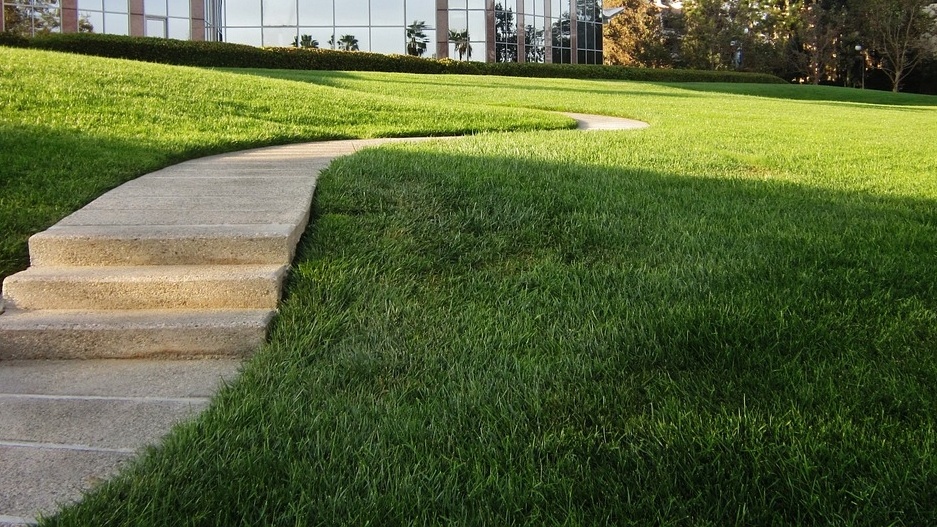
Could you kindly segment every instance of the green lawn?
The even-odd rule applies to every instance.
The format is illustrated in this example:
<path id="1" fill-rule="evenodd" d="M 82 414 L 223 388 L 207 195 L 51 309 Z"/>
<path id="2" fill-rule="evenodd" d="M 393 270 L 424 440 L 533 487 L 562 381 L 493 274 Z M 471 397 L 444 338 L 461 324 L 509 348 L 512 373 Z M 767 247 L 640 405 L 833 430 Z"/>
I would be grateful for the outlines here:
<path id="1" fill-rule="evenodd" d="M 653 125 L 644 131 L 586 133 L 562 130 L 497 134 L 368 150 L 333 163 L 320 181 L 314 212 L 268 344 L 246 363 L 240 379 L 220 392 L 209 410 L 84 501 L 48 521 L 50 525 L 424 524 L 845 525 L 924 525 L 937 523 L 937 434 L 937 98 L 797 86 L 662 85 L 616 82 L 340 73 L 263 72 L 292 79 L 278 81 L 286 93 L 319 88 L 338 97 L 394 97 L 421 105 L 493 105 L 604 113 L 642 119 Z M 214 73 L 234 85 L 253 83 L 258 72 L 250 76 Z"/>
<path id="2" fill-rule="evenodd" d="M 484 130 L 515 130 L 570 127 L 571 120 L 543 113 L 439 101 L 418 100 L 255 78 L 192 69 L 0 47 L 0 222 L 4 235 L 0 242 L 0 279 L 28 266 L 26 240 L 30 234 L 41 231 L 105 191 L 129 179 L 181 160 L 220 152 L 281 143 L 325 139 L 471 133 Z"/>

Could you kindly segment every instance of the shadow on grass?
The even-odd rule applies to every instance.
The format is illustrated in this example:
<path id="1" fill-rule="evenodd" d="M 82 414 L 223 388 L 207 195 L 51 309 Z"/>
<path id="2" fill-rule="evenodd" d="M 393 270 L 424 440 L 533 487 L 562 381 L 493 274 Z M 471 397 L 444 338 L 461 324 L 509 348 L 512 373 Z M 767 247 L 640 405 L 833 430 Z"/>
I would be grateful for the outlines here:
<path id="1" fill-rule="evenodd" d="M 528 82 L 522 85 L 512 84 L 508 87 L 505 83 L 511 80 L 522 79 L 503 76 L 479 76 L 425 75 L 414 77 L 404 74 L 394 77 L 394 84 L 411 84 L 421 86 L 435 86 L 462 89 L 467 87 L 485 89 L 506 89 L 539 92 L 555 92 L 556 88 L 548 86 L 544 87 L 536 82 Z M 348 89 L 348 85 L 341 79 L 366 82 L 375 82 L 373 77 L 354 72 L 338 71 L 312 71 L 249 69 L 242 70 L 234 69 L 223 69 L 227 72 L 261 76 L 309 83 L 343 89 Z M 606 90 L 575 87 L 573 83 L 603 82 L 607 83 L 624 82 L 598 79 L 586 79 L 578 80 L 558 78 L 543 79 L 551 83 L 562 82 L 562 91 L 598 95 L 621 96 L 635 95 L 640 96 L 648 96 L 647 92 L 620 89 Z M 652 96 L 679 98 L 700 97 L 695 94 L 659 92 L 655 91 Z M 522 78 L 533 81 L 537 79 Z M 636 81 L 628 81 L 633 85 Z M 487 104 L 497 104 L 492 101 Z"/>
<path id="2" fill-rule="evenodd" d="M 142 462 L 48 524 L 181 524 L 193 518 L 210 518 L 218 526 L 260 521 L 280 524 L 455 523 L 464 524 L 566 523 L 703 524 L 831 524 L 849 518 L 858 524 L 932 524 L 937 488 L 934 427 L 937 422 L 937 289 L 932 278 L 937 264 L 937 206 L 930 200 L 835 192 L 785 183 L 733 180 L 522 159 L 397 147 L 366 151 L 335 162 L 320 182 L 312 222 L 305 235 L 270 342 L 195 423 L 183 426 Z"/>
<path id="3" fill-rule="evenodd" d="M 860 106 L 875 105 L 898 107 L 937 107 L 937 96 L 888 92 L 875 90 L 865 90 L 828 86 L 798 85 L 771 85 L 715 83 L 660 83 L 664 85 L 688 91 L 742 95 L 793 100 L 838 103 Z"/>
<path id="4" fill-rule="evenodd" d="M 0 202 L 0 230 L 4 233 L 0 245 L 0 279 L 25 268 L 28 264 L 27 240 L 30 235 L 45 229 L 113 187 L 153 169 L 170 164 L 173 159 L 172 153 L 138 142 L 89 135 L 78 132 L 39 126 L 13 125 L 0 125 L 0 148 L 5 166 L 2 170 L 2 198 Z"/>

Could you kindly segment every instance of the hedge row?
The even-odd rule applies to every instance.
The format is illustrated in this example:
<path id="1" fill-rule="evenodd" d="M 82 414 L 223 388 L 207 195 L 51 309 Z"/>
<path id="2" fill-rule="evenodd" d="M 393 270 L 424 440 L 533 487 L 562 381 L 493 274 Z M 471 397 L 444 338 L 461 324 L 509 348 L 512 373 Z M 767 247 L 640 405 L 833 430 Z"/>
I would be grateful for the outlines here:
<path id="1" fill-rule="evenodd" d="M 671 82 L 714 82 L 785 83 L 782 79 L 771 75 L 740 72 L 636 68 L 595 65 L 466 62 L 447 59 L 426 59 L 402 55 L 390 55 L 362 52 L 349 52 L 326 49 L 264 48 L 229 43 L 188 41 L 154 38 L 96 34 L 50 34 L 24 38 L 0 32 L 0 45 L 23 47 L 186 66 L 313 70 L 400 72 L 428 74 L 462 74 L 585 79 L 602 79 Z"/>

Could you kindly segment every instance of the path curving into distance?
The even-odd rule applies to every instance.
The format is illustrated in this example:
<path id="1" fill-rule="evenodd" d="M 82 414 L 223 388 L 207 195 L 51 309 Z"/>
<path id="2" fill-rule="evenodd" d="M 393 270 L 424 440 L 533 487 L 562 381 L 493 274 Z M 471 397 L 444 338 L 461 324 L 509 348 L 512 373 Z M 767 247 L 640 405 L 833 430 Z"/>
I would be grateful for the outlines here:
<path id="1" fill-rule="evenodd" d="M 31 524 L 39 514 L 49 514 L 111 475 L 146 445 L 157 442 L 173 425 L 198 414 L 221 383 L 236 376 L 241 360 L 263 344 L 299 239 L 307 225 L 318 174 L 337 158 L 371 146 L 439 137 L 332 141 L 269 147 L 190 160 L 137 178 L 107 193 L 30 240 L 31 268 L 4 279 L 0 330 L 0 527 Z M 582 130 L 634 130 L 649 126 L 641 121 L 568 112 Z"/>

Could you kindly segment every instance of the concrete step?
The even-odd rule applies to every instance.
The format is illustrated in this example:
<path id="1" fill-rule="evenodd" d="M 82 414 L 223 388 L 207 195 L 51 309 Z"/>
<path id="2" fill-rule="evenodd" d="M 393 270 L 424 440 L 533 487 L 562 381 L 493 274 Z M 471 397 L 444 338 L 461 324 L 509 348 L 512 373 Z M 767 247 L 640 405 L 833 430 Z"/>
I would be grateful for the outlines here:
<path id="1" fill-rule="evenodd" d="M 33 267 L 6 278 L 3 284 L 3 298 L 7 309 L 34 310 L 133 310 L 158 309 L 276 309 L 282 283 L 288 269 L 288 265 L 239 265 L 207 266 L 54 267 Z"/>
<path id="2" fill-rule="evenodd" d="M 174 425 L 198 414 L 208 405 L 209 398 L 118 397 L 22 394 L 0 394 L 0 444 L 33 446 L 38 445 L 66 445 L 80 449 L 97 449 L 132 452 L 137 448 L 156 441 Z"/>
<path id="3" fill-rule="evenodd" d="M 265 342 L 267 326 L 275 313 L 272 309 L 94 311 L 55 310 L 25 311 L 7 309 L 0 317 L 0 360 L 33 359 L 141 358 L 247 357 Z"/>
<path id="4" fill-rule="evenodd" d="M 202 360 L 148 360 L 144 359 L 52 360 L 6 360 L 0 363 L 0 394 L 33 394 L 120 397 L 205 398 L 214 395 L 222 383 L 233 381 L 240 372 L 241 358 L 221 358 Z"/>
<path id="5" fill-rule="evenodd" d="M 156 441 L 174 424 L 191 417 L 205 405 L 222 384 L 234 380 L 240 367 L 239 359 L 215 360 L 70 360 L 0 361 L 0 522 L 0 526 L 28 524 L 39 514 L 49 514 L 104 481 L 145 446 Z"/>
<path id="6" fill-rule="evenodd" d="M 60 448 L 50 445 L 5 445 L 0 443 L 0 490 L 0 527 L 18 527 L 37 524 L 35 518 L 41 515 L 51 515 L 66 504 L 79 500 L 82 494 L 115 475 L 121 466 L 133 458 L 135 454 L 121 451 L 83 450 Z"/>
<path id="7" fill-rule="evenodd" d="M 56 226 L 32 236 L 29 241 L 31 264 L 38 267 L 73 266 L 218 265 L 272 264 L 287 265 L 292 261 L 294 248 L 302 232 L 298 224 L 277 224 L 273 225 L 212 225 L 174 226 L 170 225 L 88 226 Z"/>

